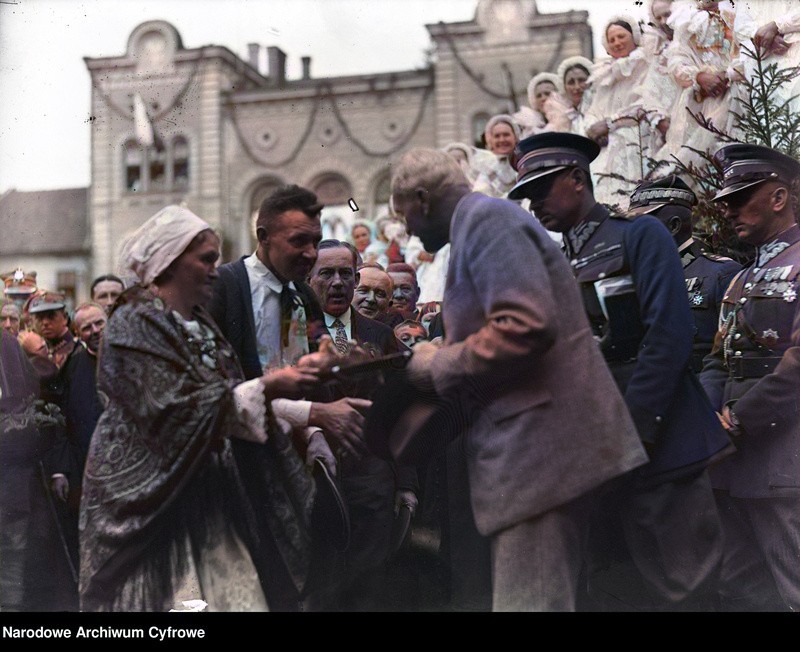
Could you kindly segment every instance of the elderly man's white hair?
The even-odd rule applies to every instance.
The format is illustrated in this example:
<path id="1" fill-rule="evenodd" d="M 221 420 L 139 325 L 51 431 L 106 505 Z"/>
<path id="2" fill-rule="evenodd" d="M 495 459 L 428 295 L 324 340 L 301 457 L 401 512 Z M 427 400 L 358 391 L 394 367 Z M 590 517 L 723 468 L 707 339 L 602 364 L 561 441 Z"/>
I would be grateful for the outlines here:
<path id="1" fill-rule="evenodd" d="M 413 194 L 417 188 L 423 188 L 432 193 L 447 187 L 458 186 L 471 186 L 457 162 L 448 154 L 440 150 L 425 148 L 414 148 L 405 153 L 394 166 L 391 184 L 391 195 L 406 196 Z"/>

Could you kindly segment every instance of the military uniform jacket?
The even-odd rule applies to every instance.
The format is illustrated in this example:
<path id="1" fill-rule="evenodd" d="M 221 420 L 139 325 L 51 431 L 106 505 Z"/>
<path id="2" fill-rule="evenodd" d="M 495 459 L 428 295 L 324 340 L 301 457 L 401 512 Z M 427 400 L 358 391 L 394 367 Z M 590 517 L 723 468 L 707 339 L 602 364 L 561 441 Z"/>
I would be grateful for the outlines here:
<path id="1" fill-rule="evenodd" d="M 695 332 L 692 359 L 692 368 L 699 373 L 702 369 L 703 358 L 710 353 L 718 327 L 720 309 L 723 296 L 731 280 L 741 269 L 741 265 L 732 259 L 707 252 L 700 241 L 692 239 L 691 244 L 680 251 L 689 301 L 695 325 Z"/>
<path id="2" fill-rule="evenodd" d="M 580 287 L 586 311 L 603 354 L 625 399 L 641 438 L 648 446 L 649 464 L 637 470 L 643 481 L 654 482 L 694 472 L 730 450 L 730 439 L 722 428 L 690 365 L 694 330 L 681 263 L 671 235 L 655 217 L 644 215 L 632 220 L 610 215 L 604 206 L 596 204 L 585 221 L 565 234 L 565 247 Z"/>
<path id="3" fill-rule="evenodd" d="M 719 331 L 714 350 L 705 360 L 700 380 L 718 412 L 727 404 L 731 406 L 744 433 L 736 439 L 737 452 L 717 468 L 712 477 L 718 488 L 727 489 L 736 497 L 800 496 L 800 300 L 800 227 L 794 225 L 774 240 L 760 247 L 755 261 L 734 279 L 724 297 Z"/>

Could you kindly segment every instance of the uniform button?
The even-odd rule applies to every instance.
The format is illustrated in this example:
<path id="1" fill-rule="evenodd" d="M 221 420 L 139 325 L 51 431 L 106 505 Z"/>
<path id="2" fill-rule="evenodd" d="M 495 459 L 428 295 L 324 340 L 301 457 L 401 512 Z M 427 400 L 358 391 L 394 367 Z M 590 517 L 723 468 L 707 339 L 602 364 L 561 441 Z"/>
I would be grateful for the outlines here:
<path id="1" fill-rule="evenodd" d="M 770 427 L 776 427 L 777 424 L 776 423 L 772 423 L 771 422 Z"/>
<path id="2" fill-rule="evenodd" d="M 745 289 L 749 289 L 753 287 L 753 283 L 751 283 L 749 282 L 744 285 Z"/>
<path id="3" fill-rule="evenodd" d="M 745 304 L 747 301 L 747 297 L 743 297 L 740 299 L 740 303 L 742 304 Z"/>
<path id="4" fill-rule="evenodd" d="M 761 268 L 759 267 L 755 267 L 753 271 L 756 273 L 760 272 Z"/>
<path id="5" fill-rule="evenodd" d="M 655 419 L 656 423 L 661 423 L 663 419 L 662 418 L 661 416 L 656 416 Z"/>
<path id="6" fill-rule="evenodd" d="M 735 356 L 742 356 L 742 352 L 740 351 L 736 351 L 735 354 Z"/>
<path id="7" fill-rule="evenodd" d="M 737 340 L 741 338 L 741 333 L 736 333 L 733 338 Z"/>
<path id="8" fill-rule="evenodd" d="M 606 274 L 602 272 L 598 275 L 599 280 L 600 279 L 602 279 L 606 277 Z"/>

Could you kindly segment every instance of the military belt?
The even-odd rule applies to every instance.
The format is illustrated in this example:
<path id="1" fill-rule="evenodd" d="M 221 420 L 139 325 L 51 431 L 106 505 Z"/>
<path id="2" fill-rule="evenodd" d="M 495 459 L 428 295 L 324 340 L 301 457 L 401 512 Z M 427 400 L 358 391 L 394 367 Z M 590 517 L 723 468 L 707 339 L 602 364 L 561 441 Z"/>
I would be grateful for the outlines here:
<path id="1" fill-rule="evenodd" d="M 729 374 L 733 378 L 738 380 L 749 378 L 760 378 L 773 372 L 782 358 L 780 357 L 742 357 L 734 356 L 728 359 Z"/>

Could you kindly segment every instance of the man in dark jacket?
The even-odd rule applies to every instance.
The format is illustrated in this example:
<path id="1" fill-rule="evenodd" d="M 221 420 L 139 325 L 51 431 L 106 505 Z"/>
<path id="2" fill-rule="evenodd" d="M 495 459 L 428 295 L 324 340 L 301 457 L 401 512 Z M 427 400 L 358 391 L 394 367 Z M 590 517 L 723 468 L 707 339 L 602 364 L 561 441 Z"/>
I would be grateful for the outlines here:
<path id="1" fill-rule="evenodd" d="M 691 362 L 693 370 L 698 373 L 702 370 L 703 358 L 710 353 L 717 330 L 722 298 L 731 280 L 741 270 L 741 265 L 732 259 L 709 252 L 706 245 L 692 235 L 692 208 L 697 202 L 696 195 L 680 177 L 670 175 L 664 178 L 643 183 L 637 187 L 631 197 L 626 217 L 631 218 L 646 214 L 653 215 L 667 227 L 674 240 L 681 258 L 689 301 L 695 325 L 695 332 Z"/>
<path id="2" fill-rule="evenodd" d="M 317 259 L 317 246 L 321 239 L 320 212 L 322 208 L 313 192 L 295 185 L 280 187 L 262 202 L 256 223 L 257 249 L 253 254 L 220 266 L 209 311 L 236 352 L 247 379 L 259 377 L 266 370 L 296 363 L 303 355 L 316 350 L 317 339 L 325 332 L 321 308 L 312 290 L 304 282 Z M 363 413 L 371 404 L 367 400 L 348 397 L 332 402 L 277 399 L 271 403 L 273 413 L 307 438 L 305 445 L 322 430 L 332 449 L 358 456 L 367 450 L 362 438 Z M 300 571 L 287 572 L 281 547 L 281 533 L 271 532 L 268 522 L 260 522 L 261 543 L 255 559 L 269 604 L 272 610 L 295 611 L 299 609 L 304 580 Z M 264 470 L 272 465 L 265 457 L 272 454 L 270 447 L 236 439 L 234 450 L 242 477 L 252 501 L 268 500 L 270 491 Z M 256 509 L 257 516 L 265 511 Z"/>
<path id="3" fill-rule="evenodd" d="M 78 545 L 78 516 L 83 474 L 91 438 L 98 420 L 104 408 L 97 391 L 96 378 L 97 357 L 107 319 L 104 307 L 91 301 L 76 307 L 73 322 L 79 341 L 70 353 L 51 385 L 55 390 L 56 401 L 65 419 L 66 427 L 58 431 L 54 445 L 43 458 L 44 466 L 49 478 L 51 494 L 64 503 L 62 523 L 65 540 L 75 568 L 79 566 Z"/>
<path id="4" fill-rule="evenodd" d="M 414 466 L 397 466 L 368 452 L 358 458 L 345 454 L 339 456 L 339 475 L 344 496 L 348 505 L 351 525 L 350 546 L 337 558 L 334 578 L 327 591 L 313 597 L 309 604 L 312 609 L 349 611 L 382 610 L 392 607 L 393 590 L 385 578 L 391 550 L 391 538 L 394 515 L 403 506 L 413 514 L 416 505 L 417 475 Z M 320 243 L 317 260 L 308 280 L 322 306 L 326 327 L 338 350 L 345 355 L 351 345 L 358 345 L 370 351 L 377 357 L 399 352 L 400 346 L 391 328 L 358 312 L 351 304 L 359 275 L 357 268 L 357 252 L 350 244 L 336 240 L 325 240 Z M 348 394 L 370 399 L 375 385 L 373 378 L 341 389 Z"/>

